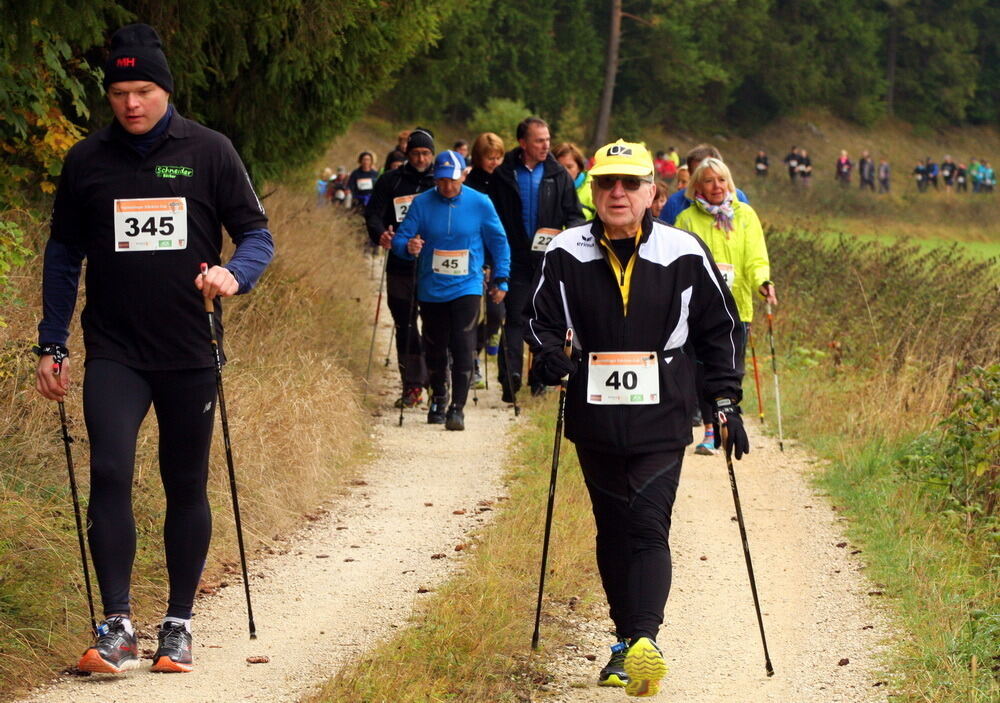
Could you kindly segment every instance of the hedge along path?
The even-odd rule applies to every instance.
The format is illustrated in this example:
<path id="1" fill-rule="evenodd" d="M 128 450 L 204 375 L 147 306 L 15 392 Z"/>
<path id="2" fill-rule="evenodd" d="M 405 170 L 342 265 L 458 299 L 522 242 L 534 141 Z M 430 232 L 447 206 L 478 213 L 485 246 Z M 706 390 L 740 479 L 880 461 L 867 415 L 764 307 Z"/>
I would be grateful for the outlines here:
<path id="1" fill-rule="evenodd" d="M 402 428 L 391 402 L 400 394 L 394 363 L 385 370 L 381 357 L 388 344 L 391 328 L 388 308 L 381 310 L 374 371 L 379 417 L 372 417 L 373 459 L 340 495 L 331 499 L 305 528 L 287 540 L 287 552 L 253 559 L 249 566 L 257 640 L 248 640 L 245 599 L 237 567 L 227 587 L 197 601 L 193 623 L 195 671 L 187 674 L 152 674 L 148 658 L 139 669 L 122 676 L 63 677 L 26 700 L 35 703 L 146 701 L 196 703 L 220 701 L 297 701 L 340 668 L 405 626 L 414 606 L 462 563 L 469 532 L 483 524 L 491 514 L 488 505 L 504 495 L 500 481 L 512 411 L 499 400 L 499 384 L 491 383 L 489 391 L 478 391 L 479 406 L 467 405 L 465 432 L 448 432 L 440 425 L 427 425 L 425 408 L 407 410 Z M 155 623 L 138 623 L 141 649 L 150 657 L 156 646 Z M 335 427 L 302 428 L 302 432 L 337 431 Z M 251 657 L 268 657 L 268 663 L 248 663 Z M 229 514 L 219 513 L 215 520 L 232 519 Z"/>
<path id="2" fill-rule="evenodd" d="M 882 670 L 882 659 L 895 632 L 881 602 L 888 596 L 863 573 L 863 553 L 843 536 L 844 521 L 830 503 L 809 486 L 812 459 L 786 437 L 784 453 L 779 451 L 776 439 L 761 435 L 757 421 L 746 416 L 752 452 L 734 465 L 775 677 L 766 678 L 763 654 L 724 457 L 697 456 L 687 449 L 672 519 L 673 583 L 658 641 L 670 668 L 660 692 L 653 700 L 704 703 L 739 701 L 750 703 L 869 703 L 889 701 L 893 682 Z M 596 687 L 596 675 L 610 655 L 610 625 L 602 596 L 584 606 L 550 605 L 550 613 L 564 621 L 575 635 L 564 642 L 546 642 L 547 649 L 559 653 L 555 679 L 550 685 L 553 703 L 600 703 L 625 700 L 621 689 Z"/>

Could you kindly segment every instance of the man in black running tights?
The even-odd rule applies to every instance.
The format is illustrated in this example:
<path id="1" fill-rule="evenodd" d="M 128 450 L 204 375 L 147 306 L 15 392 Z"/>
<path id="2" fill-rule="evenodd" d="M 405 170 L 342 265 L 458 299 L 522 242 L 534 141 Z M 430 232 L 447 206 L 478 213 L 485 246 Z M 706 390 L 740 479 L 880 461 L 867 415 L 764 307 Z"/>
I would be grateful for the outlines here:
<path id="1" fill-rule="evenodd" d="M 191 622 L 193 602 L 211 538 L 211 518 L 206 489 L 216 395 L 214 357 L 202 299 L 214 299 L 218 336 L 223 337 L 220 298 L 247 292 L 255 285 L 274 253 L 266 216 L 237 153 L 226 137 L 180 115 L 170 103 L 173 81 L 157 32 L 146 24 L 132 24 L 114 33 L 103 82 L 115 120 L 69 150 L 58 186 L 43 268 L 43 318 L 39 326 L 37 390 L 49 400 L 64 400 L 70 379 L 67 343 L 82 262 L 86 258 L 86 305 L 81 316 L 85 353 L 83 388 L 84 415 L 90 442 L 91 493 L 88 508 L 88 537 L 105 615 L 95 642 L 80 659 L 79 670 L 116 674 L 139 666 L 137 638 L 131 621 L 130 580 L 136 542 L 131 496 L 137 432 L 151 405 L 159 425 L 159 465 L 167 502 L 163 536 L 170 592 L 152 668 L 153 672 L 191 672 Z M 221 266 L 222 226 L 237 246 L 226 266 Z M 200 263 L 208 263 L 207 275 L 200 276 Z"/>

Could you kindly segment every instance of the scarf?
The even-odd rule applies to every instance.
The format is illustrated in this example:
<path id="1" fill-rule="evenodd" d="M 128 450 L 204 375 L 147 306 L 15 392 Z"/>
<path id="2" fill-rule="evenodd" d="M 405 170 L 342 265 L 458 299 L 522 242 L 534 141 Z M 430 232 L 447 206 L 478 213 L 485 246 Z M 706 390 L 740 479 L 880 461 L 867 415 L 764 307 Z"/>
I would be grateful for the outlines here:
<path id="1" fill-rule="evenodd" d="M 727 240 L 729 238 L 729 234 L 734 228 L 733 224 L 734 214 L 732 193 L 727 193 L 725 200 L 720 205 L 714 205 L 710 203 L 701 195 L 697 194 L 695 198 L 695 202 L 700 209 L 714 218 L 715 222 L 715 227 L 726 233 Z"/>

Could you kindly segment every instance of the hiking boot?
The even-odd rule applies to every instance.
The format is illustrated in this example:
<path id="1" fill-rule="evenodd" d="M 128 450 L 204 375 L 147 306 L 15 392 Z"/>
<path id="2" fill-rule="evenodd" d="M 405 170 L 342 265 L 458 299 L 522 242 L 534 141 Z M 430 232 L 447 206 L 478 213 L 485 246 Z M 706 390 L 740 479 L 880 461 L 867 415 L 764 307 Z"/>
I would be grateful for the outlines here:
<path id="1" fill-rule="evenodd" d="M 446 420 L 446 396 L 432 396 L 430 405 L 428 410 L 427 419 L 427 424 L 445 424 Z"/>
<path id="2" fill-rule="evenodd" d="M 136 634 L 129 634 L 124 625 L 125 618 L 121 616 L 113 616 L 105 620 L 98 626 L 96 644 L 85 651 L 77 665 L 78 670 L 87 672 L 119 674 L 140 666 Z"/>
<path id="3" fill-rule="evenodd" d="M 507 384 L 506 379 L 501 379 L 502 391 L 501 401 L 505 403 L 514 403 L 514 397 L 521 386 L 521 375 L 517 373 L 511 373 L 511 382 L 512 388 Z"/>
<path id="4" fill-rule="evenodd" d="M 534 397 L 538 397 L 544 395 L 547 391 L 548 387 L 544 384 L 540 383 L 535 383 L 531 385 L 531 395 Z"/>
<path id="5" fill-rule="evenodd" d="M 717 453 L 714 446 L 714 439 L 706 439 L 694 448 L 694 453 L 698 455 L 713 456 Z"/>
<path id="6" fill-rule="evenodd" d="M 705 423 L 703 420 L 700 408 L 697 408 L 692 418 L 692 427 L 702 427 Z"/>
<path id="7" fill-rule="evenodd" d="M 464 430 L 464 416 L 463 409 L 453 405 L 447 410 L 445 426 L 447 430 L 456 431 L 460 431 Z"/>
<path id="8" fill-rule="evenodd" d="M 474 368 L 472 376 L 471 387 L 475 389 L 484 389 L 486 385 L 485 381 L 480 371 L 479 359 L 477 357 L 474 361 Z"/>
<path id="9" fill-rule="evenodd" d="M 158 632 L 158 648 L 153 656 L 152 672 L 171 673 L 183 673 L 192 671 L 193 667 L 192 652 L 192 635 L 182 623 L 171 622 L 162 624 Z"/>
<path id="10" fill-rule="evenodd" d="M 640 637 L 629 646 L 624 659 L 624 669 L 628 679 L 625 689 L 627 695 L 637 697 L 647 697 L 655 695 L 658 691 L 662 680 L 668 671 L 661 651 L 654 641 L 646 637 Z"/>
<path id="11" fill-rule="evenodd" d="M 629 681 L 629 676 L 625 673 L 624 664 L 628 643 L 620 639 L 617 643 L 611 646 L 612 653 L 608 663 L 604 666 L 600 672 L 597 685 L 605 687 L 625 687 Z"/>
<path id="12" fill-rule="evenodd" d="M 422 400 L 422 388 L 418 386 L 413 386 L 406 389 L 401 397 L 395 402 L 394 406 L 398 408 L 402 407 L 407 409 L 415 407 L 421 404 Z"/>

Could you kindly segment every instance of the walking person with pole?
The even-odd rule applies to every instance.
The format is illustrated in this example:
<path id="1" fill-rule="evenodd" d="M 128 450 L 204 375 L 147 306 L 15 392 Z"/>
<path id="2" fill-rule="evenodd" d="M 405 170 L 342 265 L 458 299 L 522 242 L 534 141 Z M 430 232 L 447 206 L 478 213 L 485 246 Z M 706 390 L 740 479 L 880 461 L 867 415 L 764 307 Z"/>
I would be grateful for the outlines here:
<path id="1" fill-rule="evenodd" d="M 222 344 L 221 298 L 251 291 L 274 254 L 266 216 L 236 151 L 226 137 L 180 115 L 170 101 L 173 82 L 158 34 L 146 24 L 126 26 L 114 34 L 103 80 L 115 120 L 69 150 L 59 182 L 43 269 L 43 318 L 39 326 L 37 389 L 47 400 L 64 401 L 71 378 L 67 342 L 83 259 L 87 259 L 86 304 L 81 317 L 84 339 L 83 411 L 90 442 L 90 493 L 87 516 L 89 544 L 105 617 L 77 667 L 85 671 L 117 674 L 139 666 L 138 642 L 131 618 L 130 584 L 136 541 L 131 495 L 137 434 L 150 406 L 155 410 L 159 428 L 159 466 L 167 501 L 163 537 L 169 585 L 166 613 L 160 626 L 152 671 L 184 673 L 193 669 L 191 622 L 194 597 L 211 539 L 211 517 L 207 492 L 208 464 L 217 392 L 215 349 L 221 365 L 225 352 L 211 340 L 205 325 L 205 305 L 212 305 L 216 343 Z M 221 266 L 222 227 L 237 246 L 227 265 Z M 55 358 L 64 358 L 57 374 L 53 368 Z M 209 262 L 204 275 L 199 270 L 200 262 Z"/>
<path id="2" fill-rule="evenodd" d="M 597 677 L 600 686 L 624 686 L 629 696 L 655 695 L 667 670 L 657 639 L 671 583 L 669 531 L 685 446 L 692 441 L 690 421 L 694 388 L 692 360 L 683 351 L 689 340 L 705 367 L 704 395 L 727 420 L 727 438 L 738 459 L 750 449 L 740 416 L 741 376 L 735 361 L 739 350 L 739 317 L 733 297 L 706 247 L 693 235 L 653 219 L 650 209 L 655 193 L 652 158 L 644 145 L 619 141 L 597 150 L 592 170 L 596 220 L 567 230 L 554 239 L 545 253 L 532 303 L 528 337 L 534 355 L 533 372 L 547 385 L 557 385 L 568 375 L 565 415 L 566 438 L 574 442 L 592 504 L 597 530 L 597 563 L 617 635 L 610 660 Z M 562 352 L 567 328 L 573 330 L 573 358 Z"/>

